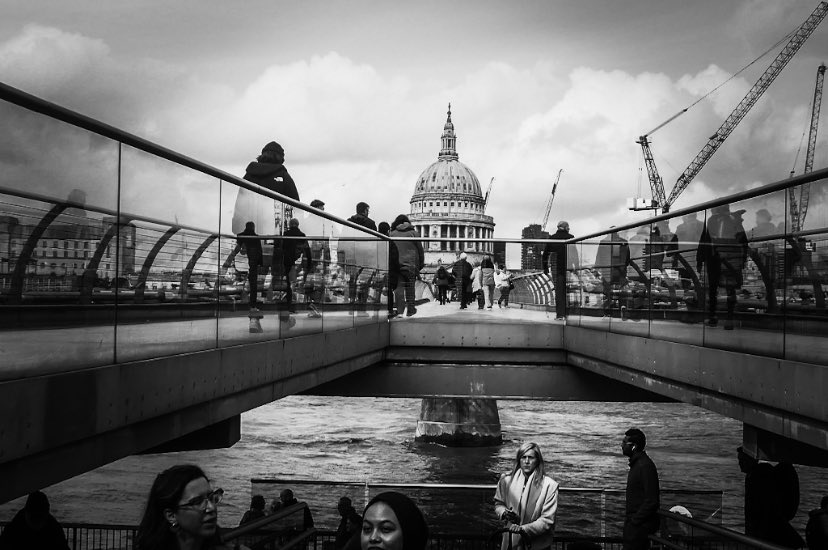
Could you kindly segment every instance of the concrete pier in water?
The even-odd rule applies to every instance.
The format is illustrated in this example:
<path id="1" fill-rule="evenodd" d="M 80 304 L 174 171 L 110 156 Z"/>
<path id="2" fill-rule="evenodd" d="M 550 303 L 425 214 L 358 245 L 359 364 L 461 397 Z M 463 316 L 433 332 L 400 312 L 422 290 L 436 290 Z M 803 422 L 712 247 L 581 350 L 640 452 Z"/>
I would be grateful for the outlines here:
<path id="1" fill-rule="evenodd" d="M 500 445 L 502 441 L 501 428 L 496 400 L 489 398 L 423 398 L 416 432 L 416 440 L 421 441 L 433 442 L 448 446 L 485 446 Z"/>

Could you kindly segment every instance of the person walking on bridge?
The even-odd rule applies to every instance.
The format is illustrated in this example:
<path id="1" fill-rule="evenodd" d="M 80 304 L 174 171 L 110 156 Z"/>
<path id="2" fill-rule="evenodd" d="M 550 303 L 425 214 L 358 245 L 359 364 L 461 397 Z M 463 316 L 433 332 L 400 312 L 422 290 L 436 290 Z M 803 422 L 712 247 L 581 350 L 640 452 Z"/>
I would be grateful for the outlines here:
<path id="1" fill-rule="evenodd" d="M 397 265 L 397 286 L 395 300 L 398 315 L 402 314 L 404 308 L 408 317 L 418 313 L 415 304 L 415 282 L 424 264 L 424 252 L 422 244 L 418 241 L 399 241 L 391 243 L 396 253 L 391 255 L 396 261 L 391 261 L 391 266 Z M 391 225 L 390 237 L 397 237 L 412 238 L 418 236 L 416 231 L 406 215 L 400 214 Z"/>
<path id="2" fill-rule="evenodd" d="M 460 303 L 460 309 L 466 309 L 469 301 L 469 294 L 467 289 L 470 284 L 471 276 L 473 270 L 471 264 L 467 261 L 467 256 L 465 252 L 461 252 L 452 267 L 452 274 L 455 280 L 456 296 Z"/>
<path id="3" fill-rule="evenodd" d="M 554 285 L 556 316 L 556 320 L 565 320 L 567 313 L 567 271 L 577 269 L 579 263 L 577 250 L 574 245 L 568 245 L 563 242 L 551 242 L 546 244 L 542 256 L 542 264 L 545 273 L 551 276 Z M 557 225 L 557 232 L 550 236 L 551 241 L 564 241 L 574 238 L 569 232 L 570 227 L 568 221 L 559 221 Z"/>

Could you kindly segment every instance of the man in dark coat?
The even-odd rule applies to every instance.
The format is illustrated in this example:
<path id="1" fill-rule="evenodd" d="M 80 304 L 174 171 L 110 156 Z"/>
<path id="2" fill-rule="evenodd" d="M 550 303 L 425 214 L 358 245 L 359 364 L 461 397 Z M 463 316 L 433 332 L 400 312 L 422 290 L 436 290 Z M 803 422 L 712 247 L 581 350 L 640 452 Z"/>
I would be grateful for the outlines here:
<path id="1" fill-rule="evenodd" d="M 703 266 L 707 267 L 709 327 L 718 325 L 717 310 L 718 287 L 724 287 L 727 293 L 725 330 L 733 330 L 734 326 L 733 318 L 737 301 L 737 290 L 741 288 L 743 281 L 743 271 L 747 257 L 748 246 L 747 237 L 742 222 L 743 208 L 731 213 L 728 205 L 722 205 L 713 208 L 701 235 L 697 252 L 697 267 L 700 273 Z"/>
<path id="2" fill-rule="evenodd" d="M 283 254 L 283 267 L 286 284 L 286 302 L 289 312 L 296 313 L 293 303 L 293 297 L 292 284 L 295 279 L 295 275 L 292 279 L 291 273 L 295 266 L 295 262 L 304 255 L 305 261 L 303 266 L 305 274 L 311 269 L 311 256 L 308 243 L 302 238 L 306 236 L 299 228 L 299 220 L 293 217 L 289 222 L 289 229 L 285 232 L 284 236 L 289 238 L 283 240 L 282 248 Z"/>
<path id="3" fill-rule="evenodd" d="M 39 491 L 30 494 L 23 509 L 17 513 L 10 523 L 6 526 L 0 535 L 0 548 L 11 550 L 26 550 L 30 549 L 47 550 L 70 550 L 62 528 L 58 522 L 50 513 L 50 507 L 47 496 Z"/>
<path id="4" fill-rule="evenodd" d="M 457 260 L 452 267 L 452 274 L 455 280 L 457 298 L 460 300 L 460 309 L 466 309 L 469 299 L 467 289 L 470 283 L 472 268 L 470 264 L 467 260 L 467 254 L 464 252 L 459 255 Z"/>
<path id="5" fill-rule="evenodd" d="M 356 206 L 356 214 L 350 217 L 348 220 L 359 225 L 375 231 L 377 231 L 377 227 L 374 221 L 368 217 L 370 206 L 364 202 L 359 202 Z"/>
<path id="6" fill-rule="evenodd" d="M 244 179 L 257 184 L 270 190 L 296 200 L 300 200 L 297 188 L 294 181 L 284 166 L 285 156 L 283 148 L 277 142 L 269 142 L 263 149 L 261 155 L 247 166 Z"/>
<path id="7" fill-rule="evenodd" d="M 809 512 L 809 519 L 806 526 L 806 537 L 808 548 L 812 550 L 828 548 L 828 496 L 824 496 L 821 501 L 820 508 L 813 510 Z"/>
<path id="8" fill-rule="evenodd" d="M 362 525 L 362 519 L 353 506 L 350 497 L 344 496 L 339 499 L 337 507 L 338 512 L 341 518 L 338 526 L 336 530 L 334 547 L 338 550 L 343 549 L 348 542 L 355 533 L 359 532 Z"/>
<path id="9" fill-rule="evenodd" d="M 551 242 L 546 245 L 542 254 L 542 264 L 545 273 L 550 274 L 554 285 L 556 316 L 557 320 L 564 320 L 566 316 L 567 278 L 567 270 L 576 268 L 578 264 L 578 257 L 576 248 L 563 242 Z M 557 232 L 550 236 L 551 241 L 563 241 L 574 238 L 569 232 L 569 224 L 565 221 L 559 221 L 557 227 Z"/>
<path id="10" fill-rule="evenodd" d="M 263 253 L 261 240 L 252 238 L 239 239 L 236 252 L 244 251 L 247 257 L 248 263 L 248 273 L 247 275 L 250 289 L 249 292 L 249 300 L 250 308 L 253 309 L 257 307 L 259 267 L 263 265 Z M 244 230 L 238 235 L 241 237 L 255 237 L 256 235 L 254 222 L 247 222 Z"/>
<path id="11" fill-rule="evenodd" d="M 658 473 L 655 465 L 645 451 L 646 437 L 640 429 L 632 428 L 625 432 L 625 436 L 621 445 L 622 453 L 629 458 L 630 469 L 628 474 L 626 490 L 626 513 L 623 531 L 623 550 L 644 550 L 649 548 L 649 535 L 655 533 L 659 526 L 659 519 L 657 514 L 660 504 L 660 494 Z"/>
<path id="12" fill-rule="evenodd" d="M 610 316 L 612 312 L 613 291 L 618 292 L 627 284 L 627 266 L 630 260 L 630 254 L 627 240 L 621 237 L 615 230 L 599 243 L 594 267 L 600 272 L 603 289 L 603 312 L 605 316 Z M 619 308 L 627 305 L 619 299 Z"/>

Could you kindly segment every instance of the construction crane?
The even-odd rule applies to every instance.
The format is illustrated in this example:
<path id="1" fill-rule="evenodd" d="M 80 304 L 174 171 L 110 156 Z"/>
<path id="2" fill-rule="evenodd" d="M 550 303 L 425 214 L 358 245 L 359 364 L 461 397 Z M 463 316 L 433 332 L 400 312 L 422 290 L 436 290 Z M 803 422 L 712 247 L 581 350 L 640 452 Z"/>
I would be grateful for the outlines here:
<path id="1" fill-rule="evenodd" d="M 717 150 L 766 90 L 814 31 L 828 13 L 828 2 L 820 2 L 816 9 L 792 35 L 789 41 L 737 106 L 708 141 L 678 179 L 670 193 L 666 198 L 662 179 L 657 170 L 650 147 L 649 135 L 670 122 L 688 110 L 684 109 L 651 131 L 639 137 L 637 142 L 642 147 L 644 162 L 646 166 L 652 194 L 652 201 L 646 205 L 639 201 L 631 209 L 636 210 L 661 208 L 664 213 L 668 212 L 673 203 L 706 164 Z"/>
<path id="2" fill-rule="evenodd" d="M 546 205 L 543 220 L 541 226 L 541 231 L 545 231 L 548 221 L 555 195 L 562 171 L 561 168 L 558 173 L 549 198 Z"/>
<path id="3" fill-rule="evenodd" d="M 823 62 L 818 68 L 812 107 L 808 144 L 803 174 L 811 173 L 813 167 L 814 157 L 821 104 L 823 84 L 826 66 Z M 799 200 L 797 200 L 795 187 L 789 188 L 789 204 L 792 230 L 797 233 L 803 228 L 808 206 L 810 191 L 810 184 L 804 184 L 800 186 Z"/>
<path id="4" fill-rule="evenodd" d="M 489 185 L 484 197 L 484 203 L 483 210 L 485 213 L 485 209 L 488 203 L 489 198 L 492 188 L 493 183 L 495 179 L 493 176 L 490 181 Z"/>

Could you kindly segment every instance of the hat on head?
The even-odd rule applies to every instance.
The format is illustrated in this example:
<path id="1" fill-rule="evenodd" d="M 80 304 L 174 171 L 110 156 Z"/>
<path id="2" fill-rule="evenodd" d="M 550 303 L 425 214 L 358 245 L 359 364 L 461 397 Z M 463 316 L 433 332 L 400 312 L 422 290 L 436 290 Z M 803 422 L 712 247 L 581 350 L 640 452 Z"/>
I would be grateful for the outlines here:
<path id="1" fill-rule="evenodd" d="M 428 539 L 428 528 L 425 520 L 417 505 L 408 497 L 398 492 L 385 492 L 377 495 L 368 503 L 363 514 L 374 504 L 378 502 L 383 502 L 391 507 L 397 517 L 403 536 L 403 550 L 425 550 Z"/>
<path id="2" fill-rule="evenodd" d="M 746 211 L 745 209 L 739 209 L 731 213 L 735 216 L 739 216 L 743 215 Z"/>
<path id="3" fill-rule="evenodd" d="M 324 206 L 325 204 L 324 202 L 318 199 L 314 199 L 310 204 L 311 207 L 318 208 Z"/>
<path id="4" fill-rule="evenodd" d="M 266 144 L 262 150 L 262 153 L 270 152 L 271 151 L 280 152 L 284 152 L 284 151 L 281 145 L 274 141 L 272 141 L 267 144 Z"/>
<path id="5" fill-rule="evenodd" d="M 563 229 L 568 230 L 569 228 L 569 224 L 567 221 L 563 221 L 563 220 L 558 222 L 557 227 L 559 229 Z"/>

